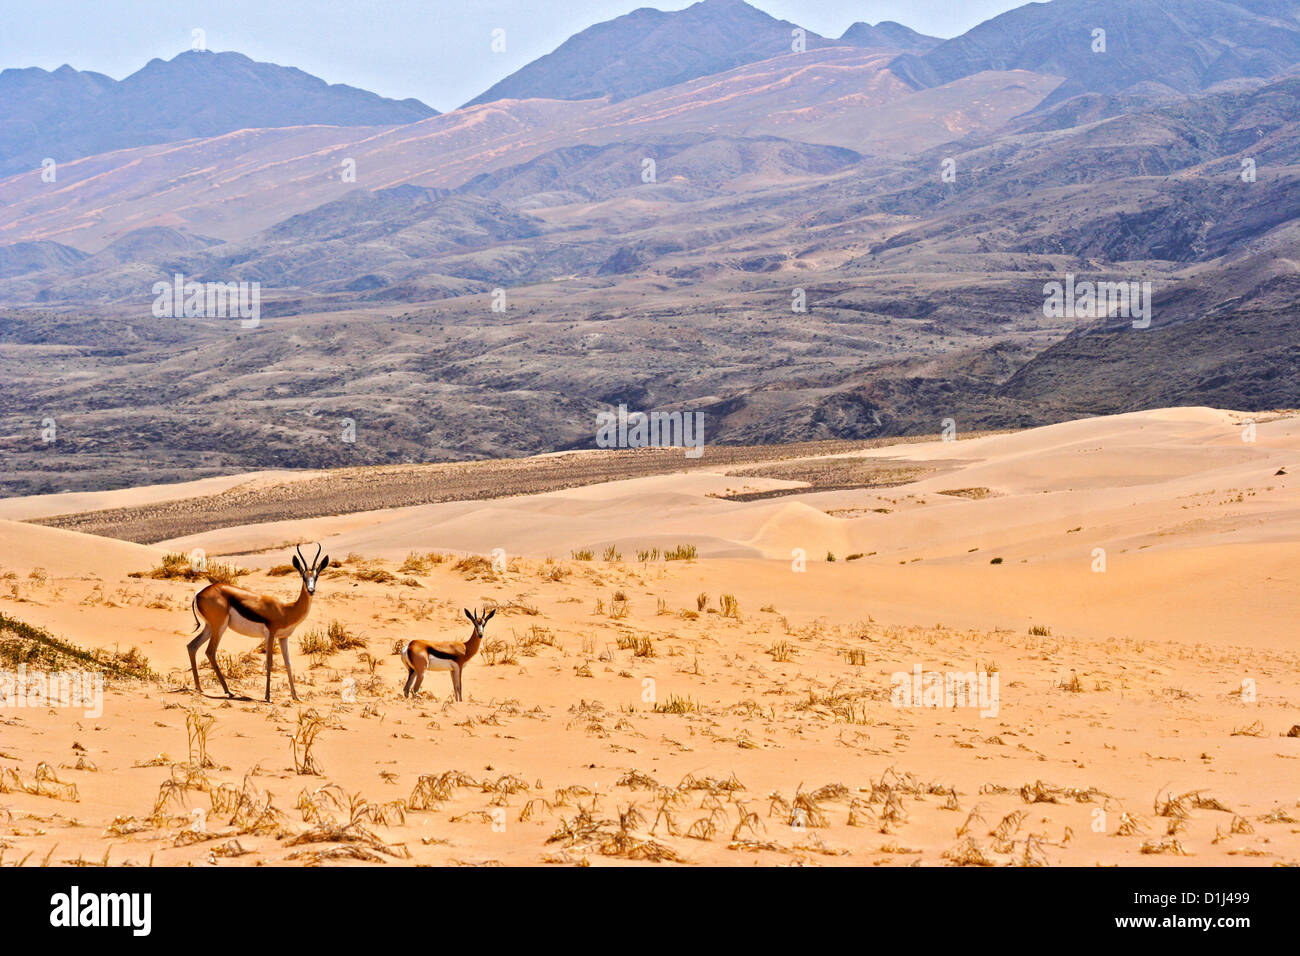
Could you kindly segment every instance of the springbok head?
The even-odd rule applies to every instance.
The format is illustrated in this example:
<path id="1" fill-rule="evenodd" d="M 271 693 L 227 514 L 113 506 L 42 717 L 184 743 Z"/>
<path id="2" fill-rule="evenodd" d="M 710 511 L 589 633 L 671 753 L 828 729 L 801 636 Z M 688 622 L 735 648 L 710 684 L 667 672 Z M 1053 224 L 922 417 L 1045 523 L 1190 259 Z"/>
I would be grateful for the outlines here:
<path id="1" fill-rule="evenodd" d="M 318 577 L 331 564 L 328 555 L 321 559 L 322 546 L 318 543 L 316 555 L 309 564 L 300 550 L 300 546 L 296 546 L 296 555 L 293 559 L 293 565 L 302 578 L 304 587 L 309 595 L 314 595 Z"/>
<path id="2" fill-rule="evenodd" d="M 481 640 L 483 637 L 483 629 L 486 624 L 496 613 L 496 608 L 491 608 L 486 614 L 480 615 L 470 611 L 469 609 L 464 609 L 464 613 L 474 626 L 474 635 Z"/>

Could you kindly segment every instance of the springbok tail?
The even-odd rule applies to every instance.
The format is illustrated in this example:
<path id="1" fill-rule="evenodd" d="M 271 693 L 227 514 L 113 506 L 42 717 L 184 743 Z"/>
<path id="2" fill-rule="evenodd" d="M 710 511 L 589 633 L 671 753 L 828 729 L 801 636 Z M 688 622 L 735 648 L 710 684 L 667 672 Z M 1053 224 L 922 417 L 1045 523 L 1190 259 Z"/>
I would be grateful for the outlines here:
<path id="1" fill-rule="evenodd" d="M 410 644 L 409 641 L 403 648 L 400 653 L 400 656 L 403 662 L 407 667 L 409 671 L 413 671 L 414 667 L 409 656 Z"/>
<path id="2" fill-rule="evenodd" d="M 199 620 L 197 615 L 196 608 L 198 593 L 196 593 L 192 600 L 191 608 L 196 628 L 201 629 L 203 625 Z"/>

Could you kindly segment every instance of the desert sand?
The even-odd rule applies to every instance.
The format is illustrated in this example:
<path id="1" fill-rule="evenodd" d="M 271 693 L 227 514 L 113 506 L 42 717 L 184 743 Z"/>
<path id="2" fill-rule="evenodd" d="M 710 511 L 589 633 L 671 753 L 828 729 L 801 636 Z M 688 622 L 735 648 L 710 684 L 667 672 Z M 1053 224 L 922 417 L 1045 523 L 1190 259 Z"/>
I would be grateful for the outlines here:
<path id="1" fill-rule="evenodd" d="M 894 487 L 800 493 L 798 480 L 704 469 L 509 498 L 455 502 L 221 529 L 148 546 L 0 519 L 0 611 L 79 647 L 142 652 L 156 676 L 108 683 L 101 715 L 67 707 L 0 708 L 0 850 L 3 862 L 165 865 L 459 864 L 720 865 L 1230 865 L 1300 863 L 1300 735 L 1300 677 L 1296 649 L 1300 586 L 1300 416 L 1186 408 L 1137 413 L 954 442 L 920 442 L 851 453 L 921 467 L 919 479 Z M 204 661 L 204 694 L 193 692 L 186 653 L 196 582 L 139 578 L 174 551 L 246 568 L 241 585 L 291 598 L 298 577 L 278 573 L 295 541 L 317 542 L 342 565 L 323 574 L 309 619 L 290 642 L 301 703 L 292 703 L 278 654 L 269 705 L 256 641 L 227 633 L 220 658 L 238 696 L 228 701 Z M 398 647 L 409 639 L 463 639 L 470 631 L 461 608 L 498 606 L 458 704 L 445 674 L 430 674 L 420 699 L 404 700 Z M 236 483 L 234 481 L 0 502 L 0 518 L 22 519 L 189 497 Z M 894 675 L 919 671 L 996 678 L 997 699 L 916 706 L 899 698 Z M 293 474 L 263 473 L 268 495 Z M 685 544 L 694 557 L 663 558 Z"/>

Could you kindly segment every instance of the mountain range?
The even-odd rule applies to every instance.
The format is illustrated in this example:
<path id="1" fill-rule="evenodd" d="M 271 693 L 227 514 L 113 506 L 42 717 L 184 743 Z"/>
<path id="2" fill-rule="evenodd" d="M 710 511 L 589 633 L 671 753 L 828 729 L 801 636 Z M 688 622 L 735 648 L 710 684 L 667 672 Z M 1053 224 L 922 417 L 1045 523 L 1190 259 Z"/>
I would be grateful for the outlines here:
<path id="1" fill-rule="evenodd" d="M 852 24 L 837 42 L 777 19 L 741 0 L 702 0 L 678 12 L 665 12 L 645 7 L 579 32 L 551 53 L 524 66 L 464 105 L 468 106 L 508 99 L 622 100 L 795 51 L 796 30 L 805 50 L 843 45 L 892 51 L 926 51 L 939 42 L 894 22 Z"/>
<path id="2" fill-rule="evenodd" d="M 855 24 L 836 40 L 805 31 L 802 53 L 790 47 L 795 26 L 735 0 L 705 0 L 675 14 L 643 9 L 585 31 L 450 114 L 354 92 L 232 54 L 182 54 L 186 93 L 148 117 L 102 77 L 70 70 L 26 78 L 36 99 L 116 103 L 121 127 L 142 140 L 60 160 L 57 183 L 44 183 L 32 163 L 0 182 L 0 447 L 11 464 L 5 488 L 95 487 L 238 469 L 508 455 L 591 445 L 594 413 L 610 405 L 706 411 L 712 441 L 745 443 L 928 432 L 950 417 L 963 429 L 1022 426 L 1152 406 L 1210 404 L 1259 411 L 1300 405 L 1300 337 L 1293 317 L 1300 279 L 1300 0 L 1054 0 L 1018 8 L 945 42 L 892 23 Z M 261 283 L 263 328 L 234 331 L 222 320 L 153 320 L 150 289 L 179 273 L 199 281 Z M 1151 324 L 1139 329 L 1123 314 L 1045 315 L 1045 287 L 1064 278 L 1151 284 Z M 254 76 L 269 84 L 259 103 L 222 110 L 225 132 L 196 132 L 210 89 L 248 90 Z M 33 446 L 28 425 L 55 410 L 68 421 L 57 449 Z M 90 141 L 101 112 L 68 108 L 64 142 Z M 338 420 L 353 419 L 363 437 L 351 445 L 331 440 Z M 25 73 L 5 70 L 0 103 Z"/>
<path id="3" fill-rule="evenodd" d="M 67 65 L 51 72 L 36 68 L 9 68 L 0 73 L 0 175 L 38 168 L 47 156 L 57 163 L 136 146 L 218 136 L 240 129 L 288 127 L 318 124 L 333 126 L 382 126 L 408 124 L 438 113 L 415 99 L 396 101 L 346 85 L 331 85 L 298 69 L 256 62 L 241 54 L 188 51 L 166 61 L 156 58 L 120 82 L 98 73 L 78 71 Z"/>
<path id="4" fill-rule="evenodd" d="M 1111 93 L 1147 86 L 1166 93 L 1193 93 L 1225 81 L 1279 76 L 1300 61 L 1300 26 L 1295 3 L 1285 0 L 1057 0 L 1013 9 L 923 53 L 899 56 L 890 69 L 918 88 L 939 85 L 986 70 L 1020 69 L 1063 76 L 1067 79 L 1043 105 L 1052 105 L 1083 93 Z"/>

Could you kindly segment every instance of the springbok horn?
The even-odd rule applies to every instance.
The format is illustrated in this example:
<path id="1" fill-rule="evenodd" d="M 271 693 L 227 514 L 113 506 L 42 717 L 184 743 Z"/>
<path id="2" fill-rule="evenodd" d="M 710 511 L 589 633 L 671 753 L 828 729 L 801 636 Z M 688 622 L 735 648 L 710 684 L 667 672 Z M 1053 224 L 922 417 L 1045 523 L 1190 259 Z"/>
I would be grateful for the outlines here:
<path id="1" fill-rule="evenodd" d="M 306 560 L 302 553 L 300 549 L 300 544 L 295 546 L 297 554 L 304 567 L 306 566 Z"/>
<path id="2" fill-rule="evenodd" d="M 322 552 L 322 545 L 318 543 L 317 551 L 312 563 L 312 567 L 315 568 L 316 562 L 320 559 Z"/>

